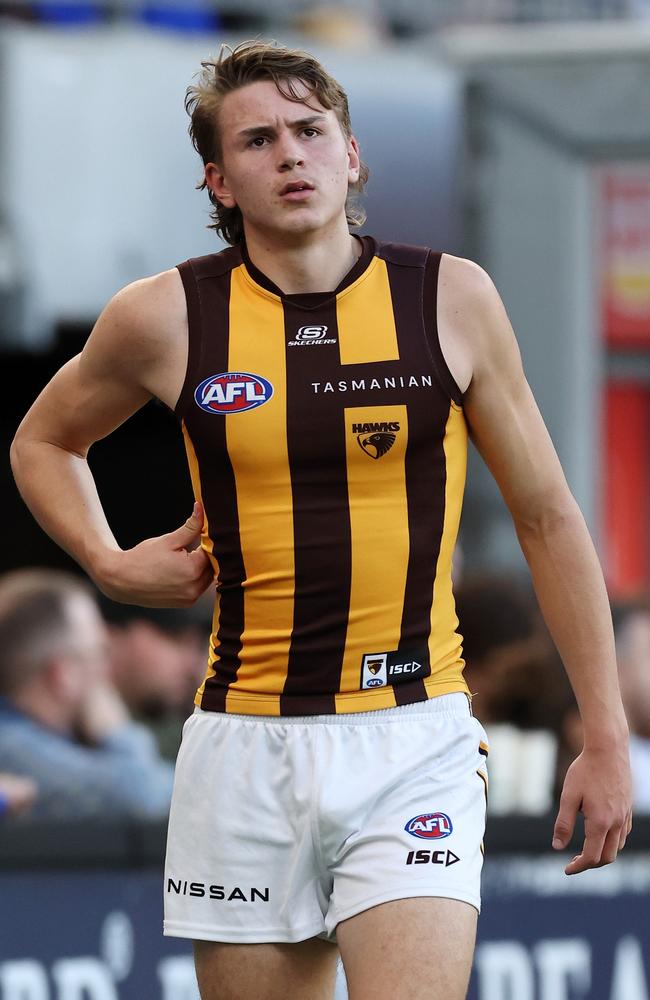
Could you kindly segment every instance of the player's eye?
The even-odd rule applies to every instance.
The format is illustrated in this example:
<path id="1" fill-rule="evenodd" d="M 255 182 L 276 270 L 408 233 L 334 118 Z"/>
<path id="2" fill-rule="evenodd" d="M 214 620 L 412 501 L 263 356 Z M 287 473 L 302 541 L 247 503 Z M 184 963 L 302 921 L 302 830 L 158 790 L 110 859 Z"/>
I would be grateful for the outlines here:
<path id="1" fill-rule="evenodd" d="M 255 146 L 255 148 L 262 148 L 262 143 L 266 142 L 266 136 L 256 136 L 247 144 L 250 146 Z"/>
<path id="2" fill-rule="evenodd" d="M 303 133 L 307 133 L 308 132 L 312 133 L 316 135 L 320 134 L 319 130 L 312 127 L 305 127 L 307 128 L 303 129 Z M 312 136 L 307 136 L 310 137 Z"/>

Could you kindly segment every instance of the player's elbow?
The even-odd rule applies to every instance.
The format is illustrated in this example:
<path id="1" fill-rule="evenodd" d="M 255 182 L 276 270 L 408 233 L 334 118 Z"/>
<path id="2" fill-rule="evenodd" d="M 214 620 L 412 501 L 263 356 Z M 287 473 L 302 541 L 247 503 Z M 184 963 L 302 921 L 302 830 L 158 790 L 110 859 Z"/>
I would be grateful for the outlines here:
<path id="1" fill-rule="evenodd" d="M 21 471 L 23 463 L 25 447 L 25 435 L 21 425 L 16 432 L 12 441 L 10 448 L 10 463 L 13 475 L 17 483 L 19 483 Z"/>
<path id="2" fill-rule="evenodd" d="M 512 512 L 516 531 L 523 549 L 540 543 L 545 544 L 548 540 L 573 530 L 577 524 L 583 524 L 582 514 L 573 496 L 568 489 L 551 492 L 528 498 L 526 502 Z"/>

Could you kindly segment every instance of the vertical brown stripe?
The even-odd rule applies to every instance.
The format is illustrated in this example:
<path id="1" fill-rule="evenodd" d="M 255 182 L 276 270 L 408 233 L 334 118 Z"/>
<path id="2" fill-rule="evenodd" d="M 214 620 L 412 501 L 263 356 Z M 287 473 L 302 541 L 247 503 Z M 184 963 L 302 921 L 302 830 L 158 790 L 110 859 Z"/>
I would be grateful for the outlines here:
<path id="1" fill-rule="evenodd" d="M 198 462 L 193 444 L 184 420 L 182 420 L 182 429 L 189 466 L 194 495 L 195 499 L 202 503 L 204 510 L 204 522 L 201 540 L 201 545 L 211 561 L 215 579 L 218 579 L 219 567 L 213 552 L 213 542 L 211 537 L 209 520 L 203 497 Z M 215 659 L 212 644 L 210 640 L 210 646 L 207 671 L 206 675 L 196 694 L 195 702 L 200 705 L 207 679 L 215 674 L 213 665 Z M 218 625 L 217 609 L 218 605 L 217 594 L 215 594 L 215 605 L 212 622 L 212 630 L 216 629 Z"/>
<path id="2" fill-rule="evenodd" d="M 445 507 L 443 531 L 437 563 L 431 617 L 430 654 L 433 662 L 440 666 L 455 664 L 462 666 L 461 652 L 462 638 L 456 631 L 458 623 L 452 586 L 452 558 L 459 525 L 466 474 L 468 432 L 462 408 L 450 401 L 443 443 L 446 473 L 445 496 Z"/>
<path id="3" fill-rule="evenodd" d="M 417 650 L 420 655 L 425 655 L 429 666 L 428 643 L 436 566 L 443 532 L 446 476 L 443 440 L 449 404 L 440 391 L 412 393 L 408 405 L 410 434 L 408 438 L 405 465 L 410 545 L 399 650 L 408 653 Z M 428 357 L 423 326 L 423 287 L 424 269 L 389 263 L 388 273 L 395 311 L 400 357 L 406 371 L 421 371 Z M 398 705 L 426 699 L 427 695 L 423 679 L 404 685 L 394 685 L 395 698 Z"/>
<path id="4" fill-rule="evenodd" d="M 335 713 L 335 693 L 338 689 L 346 631 L 346 610 L 349 604 L 351 562 L 344 423 L 339 393 L 323 391 L 328 371 L 335 380 L 339 370 L 338 344 L 319 347 L 287 346 L 287 430 L 294 510 L 295 598 L 293 629 L 286 682 L 281 700 L 281 715 Z M 286 341 L 294 341 L 299 327 L 310 322 L 328 327 L 328 339 L 337 339 L 336 302 L 333 297 L 317 310 L 306 312 L 290 302 L 285 302 Z M 314 393 L 312 382 L 321 384 L 319 393 Z"/>
<path id="5" fill-rule="evenodd" d="M 423 299 L 423 311 L 427 343 L 441 387 L 457 405 L 462 405 L 462 394 L 455 381 L 448 367 L 440 346 L 437 322 L 437 304 L 439 269 L 442 255 L 438 252 L 431 251 L 428 256 L 425 269 Z"/>
<path id="6" fill-rule="evenodd" d="M 212 653 L 214 675 L 206 679 L 201 704 L 205 710 L 224 711 L 228 685 L 235 680 L 238 668 L 244 619 L 243 589 L 244 567 L 240 545 L 237 503 L 234 475 L 227 449 L 225 416 L 218 413 L 206 413 L 192 400 L 184 417 L 193 443 L 200 473 L 203 498 L 210 515 L 210 535 L 213 553 L 218 563 L 219 622 Z M 199 380 L 228 371 L 230 272 L 217 279 L 205 280 L 200 285 L 201 325 L 200 335 L 203 340 L 202 369 L 199 374 Z M 191 337 L 197 336 L 197 331 L 191 331 Z"/>

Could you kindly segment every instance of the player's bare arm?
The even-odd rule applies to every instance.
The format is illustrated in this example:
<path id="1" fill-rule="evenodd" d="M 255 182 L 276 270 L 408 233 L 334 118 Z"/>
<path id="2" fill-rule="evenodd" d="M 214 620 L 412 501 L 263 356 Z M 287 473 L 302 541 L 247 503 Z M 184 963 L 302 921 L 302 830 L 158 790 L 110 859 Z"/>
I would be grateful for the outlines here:
<path id="1" fill-rule="evenodd" d="M 565 869 L 568 875 L 614 861 L 631 827 L 631 785 L 629 767 L 627 726 L 620 698 L 610 612 L 602 572 L 584 519 L 569 489 L 554 448 L 524 374 L 516 340 L 501 299 L 488 275 L 472 262 L 444 254 L 440 271 L 439 321 L 442 346 L 451 369 L 465 394 L 464 407 L 472 438 L 494 476 L 513 517 L 518 538 L 530 568 L 541 610 L 562 658 L 576 697 L 584 727 L 584 749 L 567 773 L 554 832 L 554 846 L 561 849 L 569 842 L 579 809 L 585 816 L 585 842 L 581 853 Z"/>
<path id="2" fill-rule="evenodd" d="M 180 277 L 176 269 L 128 285 L 109 302 L 98 320 L 81 354 L 69 361 L 47 385 L 21 423 L 12 446 L 12 466 L 21 495 L 44 530 L 82 565 L 102 590 L 115 600 L 157 606 L 191 604 L 212 580 L 212 570 L 203 550 L 187 551 L 199 539 L 204 516 L 198 504 L 185 525 L 168 535 L 146 540 L 126 552 L 120 548 L 106 520 L 86 457 L 93 443 L 105 437 L 154 396 L 173 408 L 180 391 L 185 371 L 187 352 L 187 315 Z M 145 498 L 132 497 L 135 509 Z"/>

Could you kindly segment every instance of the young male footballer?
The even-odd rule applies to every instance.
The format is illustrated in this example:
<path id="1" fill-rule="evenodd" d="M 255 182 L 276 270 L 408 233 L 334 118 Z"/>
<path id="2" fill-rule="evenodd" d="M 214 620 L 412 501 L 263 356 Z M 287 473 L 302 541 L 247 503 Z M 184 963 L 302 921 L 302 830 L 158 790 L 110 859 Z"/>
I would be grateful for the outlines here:
<path id="1" fill-rule="evenodd" d="M 567 875 L 614 861 L 631 827 L 627 726 L 618 691 L 609 606 L 597 557 L 525 378 L 511 325 L 490 277 L 475 263 L 427 248 L 386 243 L 350 232 L 365 220 L 355 201 L 367 178 L 342 88 L 310 54 L 256 41 L 220 53 L 186 94 L 192 140 L 202 158 L 215 229 L 231 246 L 126 286 L 107 304 L 81 354 L 60 369 L 30 410 L 17 433 L 12 455 L 17 483 L 34 516 L 112 599 L 153 606 L 190 605 L 216 579 L 216 602 L 207 669 L 178 756 L 165 875 L 165 934 L 192 939 L 202 1000 L 332 1000 L 339 950 L 352 1000 L 462 1000 L 466 995 L 476 931 L 487 785 L 485 733 L 472 713 L 451 586 L 451 563 L 462 503 L 469 432 L 507 501 L 544 615 L 568 671 L 584 724 L 584 748 L 567 773 L 552 844 L 568 844 L 579 809 L 585 816 L 585 846 L 566 868 Z M 192 515 L 181 528 L 122 551 L 107 524 L 86 459 L 91 444 L 108 434 L 153 396 L 173 409 L 181 422 L 196 501 Z M 408 182 L 408 148 L 394 192 Z"/>

